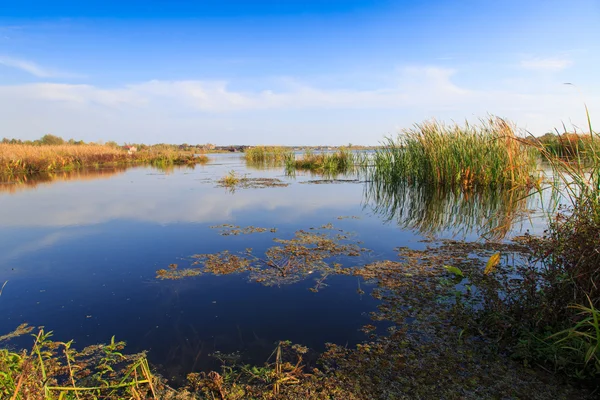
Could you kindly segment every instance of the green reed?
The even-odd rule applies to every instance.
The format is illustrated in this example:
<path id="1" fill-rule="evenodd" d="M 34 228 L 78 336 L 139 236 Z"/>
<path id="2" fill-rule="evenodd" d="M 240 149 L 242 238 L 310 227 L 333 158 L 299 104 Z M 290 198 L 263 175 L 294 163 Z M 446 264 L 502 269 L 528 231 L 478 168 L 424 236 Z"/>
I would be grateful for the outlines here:
<path id="1" fill-rule="evenodd" d="M 256 147 L 249 148 L 245 150 L 245 158 L 248 162 L 253 163 L 282 163 L 289 158 L 293 156 L 293 151 L 289 148 L 281 146 L 254 146 Z"/>
<path id="2" fill-rule="evenodd" d="M 345 173 L 352 172 L 355 168 L 356 162 L 358 158 L 354 152 L 344 148 L 341 148 L 334 152 L 322 152 L 316 153 L 309 149 L 305 150 L 304 154 L 298 159 L 293 158 L 286 161 L 286 170 L 290 171 L 301 170 L 332 174 Z"/>
<path id="3" fill-rule="evenodd" d="M 414 128 L 405 130 L 397 139 L 387 138 L 380 149 L 375 150 L 371 179 L 397 185 L 403 182 L 420 183 L 442 187 L 456 187 L 464 189 L 476 187 L 502 187 L 507 188 L 533 184 L 533 175 L 536 169 L 536 153 L 518 140 L 513 127 L 501 118 L 489 118 L 477 124 L 448 125 L 435 121 L 430 121 L 416 124 Z"/>

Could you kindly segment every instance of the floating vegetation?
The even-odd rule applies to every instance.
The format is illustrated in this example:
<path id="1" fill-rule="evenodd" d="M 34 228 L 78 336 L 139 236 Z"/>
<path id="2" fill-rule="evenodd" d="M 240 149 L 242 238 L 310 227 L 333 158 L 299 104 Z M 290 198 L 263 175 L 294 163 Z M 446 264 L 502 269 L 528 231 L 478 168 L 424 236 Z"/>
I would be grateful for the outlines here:
<path id="1" fill-rule="evenodd" d="M 351 183 L 362 183 L 364 182 L 357 179 L 320 179 L 318 180 L 311 180 L 300 182 L 300 184 L 332 184 Z"/>
<path id="2" fill-rule="evenodd" d="M 288 185 L 290 184 L 276 178 L 251 178 L 245 175 L 240 177 L 235 171 L 230 171 L 227 175 L 218 181 L 217 187 L 224 187 L 229 189 L 233 192 L 239 188 L 245 189 L 250 188 L 284 187 L 290 186 Z"/>
<path id="3" fill-rule="evenodd" d="M 229 224 L 218 225 L 210 226 L 211 229 L 221 229 L 220 235 L 224 236 L 228 236 L 233 235 L 233 236 L 249 234 L 256 233 L 270 232 L 274 233 L 277 232 L 277 228 L 266 228 L 251 226 L 246 227 L 242 228 L 240 226 Z"/>
<path id="4" fill-rule="evenodd" d="M 335 219 L 341 220 L 348 219 L 352 219 L 357 220 L 361 218 L 358 216 L 339 216 Z"/>
<path id="5" fill-rule="evenodd" d="M 157 271 L 157 277 L 161 279 L 180 279 L 184 277 L 201 275 L 207 273 L 218 275 L 237 273 L 249 273 L 250 280 L 261 283 L 268 286 L 290 284 L 300 281 L 315 273 L 319 273 L 322 278 L 334 273 L 338 273 L 344 268 L 341 259 L 347 257 L 359 257 L 369 250 L 360 247 L 347 232 L 337 230 L 336 234 L 298 230 L 292 239 L 273 239 L 278 245 L 270 247 L 261 258 L 255 255 L 252 248 L 240 254 L 231 254 L 228 250 L 211 254 L 201 254 L 193 256 L 195 260 L 190 268 L 178 268 L 177 266 Z M 318 228 L 313 228 L 314 231 L 336 229 L 329 224 Z M 322 287 L 322 279 L 319 283 Z"/>
<path id="6" fill-rule="evenodd" d="M 463 190 L 469 190 L 475 188 L 503 188 L 507 189 L 532 185 L 537 181 L 536 173 L 538 153 L 516 136 L 514 127 L 503 119 L 491 117 L 477 125 L 467 124 L 463 126 L 449 125 L 434 121 L 430 121 L 418 124 L 412 129 L 404 130 L 396 140 L 388 138 L 381 149 L 374 150 L 373 167 L 367 170 L 371 180 L 380 182 L 388 186 L 398 186 L 408 183 L 426 184 L 434 187 L 457 188 Z"/>
<path id="7" fill-rule="evenodd" d="M 397 248 L 399 260 L 383 260 L 351 268 L 328 265 L 323 269 L 326 273 L 359 276 L 358 296 L 364 293 L 360 286 L 360 278 L 376 286 L 371 295 L 381 301 L 377 311 L 371 314 L 372 322 L 361 329 L 370 338 L 354 348 L 330 344 L 319 360 L 320 367 L 307 371 L 302 362 L 305 348 L 284 342 L 277 345 L 274 359 L 263 366 L 237 365 L 232 357 L 224 362 L 221 372 L 191 374 L 185 390 L 191 393 L 200 393 L 206 398 L 259 398 L 314 399 L 335 398 L 354 399 L 377 398 L 455 398 L 473 399 L 505 397 L 540 399 L 553 398 L 568 399 L 572 398 L 591 399 L 592 395 L 584 390 L 572 388 L 556 380 L 552 380 L 542 371 L 528 369 L 496 352 L 494 343 L 473 332 L 473 319 L 463 310 L 480 302 L 478 287 L 470 285 L 465 279 L 478 271 L 484 276 L 484 267 L 491 258 L 496 269 L 487 274 L 498 274 L 509 260 L 524 259 L 529 255 L 529 248 L 521 241 L 513 243 L 473 243 L 448 240 L 430 243 L 425 250 L 416 251 L 406 248 Z M 251 255 L 233 255 L 227 252 L 200 256 L 201 270 L 212 273 L 236 273 L 242 271 L 258 274 L 253 278 L 266 284 L 296 282 L 295 271 L 304 269 L 295 257 L 295 251 L 305 257 L 307 249 L 318 254 L 327 248 L 324 254 L 350 254 L 359 249 L 341 247 L 320 235 L 315 236 L 300 230 L 292 240 L 282 241 L 283 246 L 271 249 L 273 255 L 258 259 Z M 286 280 L 282 268 L 294 266 L 291 280 Z M 381 321 L 391 325 L 384 334 L 378 332 Z M 290 261 L 281 262 L 281 254 L 285 251 Z M 316 255 L 316 264 L 323 262 L 322 255 Z M 186 272 L 174 269 L 160 274 Z"/>
<path id="8" fill-rule="evenodd" d="M 425 250 L 397 249 L 399 258 L 395 260 L 382 260 L 352 267 L 336 263 L 338 257 L 354 257 L 365 253 L 346 233 L 330 234 L 298 231 L 292 239 L 281 239 L 260 258 L 254 256 L 251 249 L 237 256 L 226 252 L 197 256 L 198 268 L 179 269 L 175 263 L 157 273 L 162 278 L 180 278 L 197 269 L 216 274 L 248 272 L 264 284 L 293 283 L 315 270 L 324 271 L 313 290 L 317 292 L 326 275 L 337 274 L 359 277 L 358 295 L 365 294 L 360 285 L 361 278 L 375 286 L 370 295 L 381 301 L 377 310 L 371 314 L 372 323 L 365 324 L 361 329 L 369 338 L 355 347 L 327 344 L 327 350 L 319 358 L 318 368 L 308 367 L 306 360 L 308 348 L 285 341 L 278 342 L 271 356 L 263 365 L 239 364 L 240 357 L 217 353 L 213 355 L 223 363 L 220 371 L 194 372 L 188 375 L 186 384 L 178 390 L 170 388 L 151 371 L 144 354 L 122 355 L 123 343 L 112 340 L 109 345 L 92 346 L 78 352 L 72 348 L 72 342 L 50 342 L 48 334 L 39 331 L 32 351 L 15 353 L 0 349 L 0 395 L 16 393 L 15 399 L 44 398 L 141 398 L 164 399 L 307 399 L 444 398 L 478 399 L 485 398 L 572 399 L 592 399 L 594 395 L 583 389 L 573 388 L 539 370 L 529 369 L 497 353 L 495 341 L 482 337 L 467 310 L 481 302 L 481 286 L 468 280 L 477 274 L 483 277 L 500 274 L 509 263 L 529 254 L 526 237 L 514 243 L 470 243 L 450 240 L 429 243 Z M 496 267 L 485 272 L 490 260 Z M 381 321 L 389 327 L 383 333 Z M 322 230 L 332 230 L 328 223 Z M 587 326 L 580 325 L 581 333 Z"/>
<path id="9" fill-rule="evenodd" d="M 0 336 L 0 342 L 10 340 L 16 337 L 18 337 L 29 333 L 33 331 L 34 328 L 30 326 L 26 323 L 22 323 L 24 324 L 19 325 L 14 331 Z"/>

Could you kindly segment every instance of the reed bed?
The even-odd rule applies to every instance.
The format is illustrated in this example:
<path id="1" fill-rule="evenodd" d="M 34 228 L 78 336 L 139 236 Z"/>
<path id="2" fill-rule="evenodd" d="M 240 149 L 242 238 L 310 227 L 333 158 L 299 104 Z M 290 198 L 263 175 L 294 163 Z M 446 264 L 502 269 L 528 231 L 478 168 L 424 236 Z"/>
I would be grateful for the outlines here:
<path id="1" fill-rule="evenodd" d="M 256 146 L 245 150 L 245 158 L 248 162 L 255 163 L 282 163 L 291 157 L 293 158 L 293 152 L 291 149 L 281 146 Z"/>
<path id="2" fill-rule="evenodd" d="M 325 152 L 315 153 L 308 149 L 305 152 L 299 159 L 290 159 L 286 161 L 286 169 L 289 171 L 301 170 L 332 174 L 343 173 L 347 173 L 353 171 L 355 166 L 355 156 L 353 152 L 343 148 L 333 153 Z"/>
<path id="3" fill-rule="evenodd" d="M 447 125 L 436 121 L 432 121 L 416 124 L 414 128 L 405 130 L 397 139 L 387 138 L 382 148 L 376 150 L 373 158 L 372 179 L 392 184 L 411 183 L 421 183 L 443 187 L 458 187 L 464 189 L 476 187 L 506 188 L 531 185 L 537 164 L 537 153 L 516 136 L 513 126 L 502 119 L 493 117 L 474 125 L 467 123 L 463 126 L 457 124 Z"/>
<path id="4" fill-rule="evenodd" d="M 125 150 L 111 146 L 97 145 L 54 145 L 38 146 L 15 144 L 0 144 L 0 175 L 7 177 L 24 176 L 59 171 L 71 170 L 86 167 L 113 166 L 126 164 L 147 163 L 157 166 L 164 166 L 203 163 L 209 161 L 205 155 L 196 155 L 191 152 L 180 152 L 167 147 L 152 147 L 130 154 Z"/>

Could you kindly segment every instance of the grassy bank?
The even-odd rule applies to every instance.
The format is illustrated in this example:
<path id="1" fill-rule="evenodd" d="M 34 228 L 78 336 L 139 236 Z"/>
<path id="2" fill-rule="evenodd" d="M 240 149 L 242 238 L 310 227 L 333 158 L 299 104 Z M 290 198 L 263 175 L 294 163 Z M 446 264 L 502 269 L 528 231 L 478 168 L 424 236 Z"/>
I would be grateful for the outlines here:
<path id="1" fill-rule="evenodd" d="M 203 155 L 197 156 L 193 153 L 176 151 L 169 147 L 155 146 L 129 154 L 126 150 L 114 146 L 94 145 L 52 145 L 38 146 L 1 143 L 0 148 L 0 175 L 6 177 L 13 177 L 33 175 L 38 173 L 70 170 L 86 167 L 112 166 L 141 163 L 146 163 L 162 167 L 172 165 L 179 165 L 201 163 L 207 162 L 207 157 Z"/>
<path id="2" fill-rule="evenodd" d="M 536 157 L 535 152 L 516 139 L 514 128 L 510 124 L 499 118 L 492 118 L 487 120 L 482 120 L 479 124 L 447 125 L 434 121 L 417 124 L 414 128 L 406 130 L 396 139 L 388 138 L 381 149 L 376 150 L 373 160 L 372 179 L 394 185 L 404 183 L 421 183 L 442 187 L 456 187 L 466 189 L 476 187 L 499 187 L 508 188 L 530 184 L 536 168 Z"/>

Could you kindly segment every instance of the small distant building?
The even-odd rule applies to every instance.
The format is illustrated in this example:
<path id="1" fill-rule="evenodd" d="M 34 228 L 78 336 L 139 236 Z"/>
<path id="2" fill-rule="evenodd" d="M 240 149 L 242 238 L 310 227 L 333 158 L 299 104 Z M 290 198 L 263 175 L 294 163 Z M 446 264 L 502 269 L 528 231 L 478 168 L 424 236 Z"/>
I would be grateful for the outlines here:
<path id="1" fill-rule="evenodd" d="M 127 145 L 122 147 L 124 148 L 122 149 L 127 150 L 128 154 L 130 155 L 138 151 L 136 146 L 131 146 Z"/>

